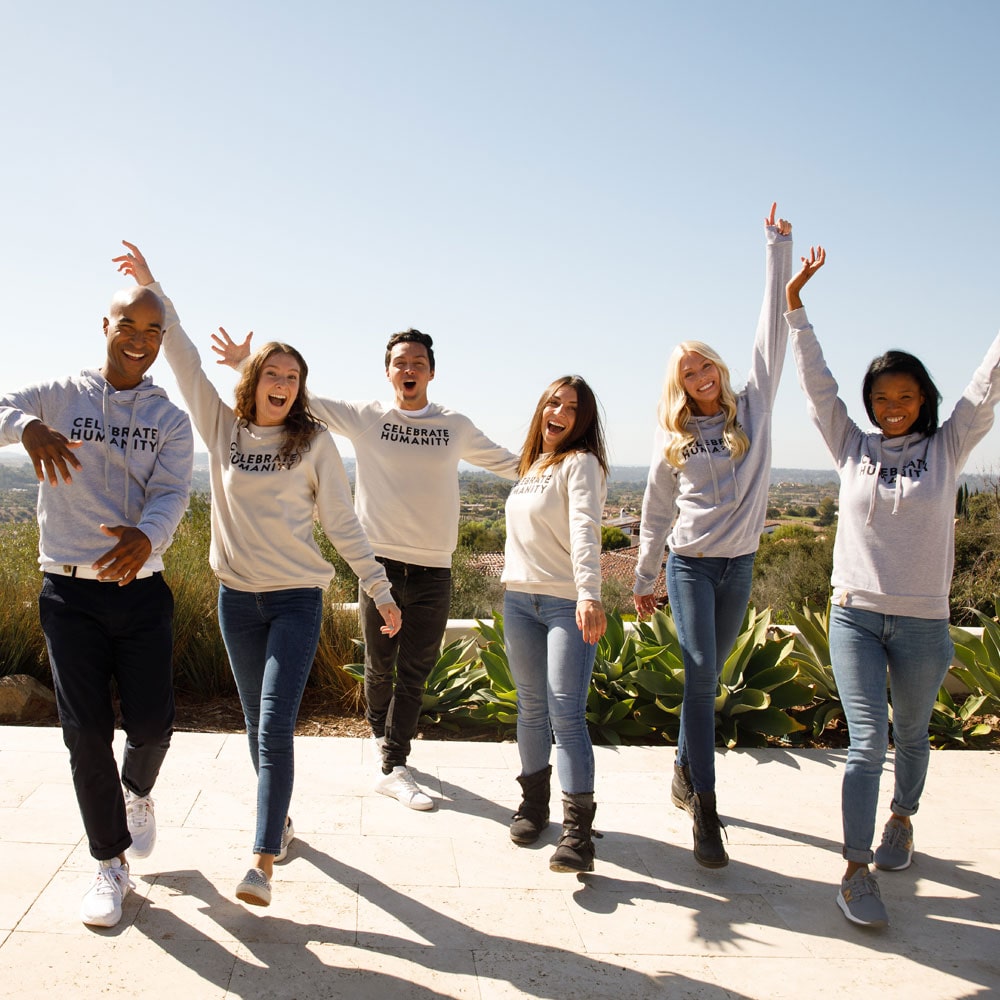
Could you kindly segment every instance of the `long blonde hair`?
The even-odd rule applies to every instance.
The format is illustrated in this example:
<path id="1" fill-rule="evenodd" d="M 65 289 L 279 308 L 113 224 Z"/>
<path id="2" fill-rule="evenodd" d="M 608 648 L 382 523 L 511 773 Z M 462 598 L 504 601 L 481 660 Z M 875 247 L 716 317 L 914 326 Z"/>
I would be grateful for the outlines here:
<path id="1" fill-rule="evenodd" d="M 748 450 L 750 441 L 737 422 L 737 398 L 732 388 L 729 369 L 717 352 L 703 342 L 685 341 L 677 345 L 670 357 L 657 411 L 659 423 L 669 437 L 664 453 L 667 463 L 676 468 L 682 468 L 686 461 L 685 453 L 697 439 L 689 425 L 693 414 L 689 397 L 681 382 L 680 369 L 681 360 L 686 354 L 697 353 L 716 365 L 720 374 L 720 405 L 725 417 L 723 439 L 733 459 L 738 459 Z"/>

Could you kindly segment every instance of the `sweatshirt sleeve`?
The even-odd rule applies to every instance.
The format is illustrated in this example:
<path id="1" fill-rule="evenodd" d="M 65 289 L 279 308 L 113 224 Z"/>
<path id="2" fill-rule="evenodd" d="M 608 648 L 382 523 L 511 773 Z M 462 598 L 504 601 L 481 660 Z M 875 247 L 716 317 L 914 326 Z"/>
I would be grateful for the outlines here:
<path id="1" fill-rule="evenodd" d="M 36 419 L 44 421 L 41 394 L 37 387 L 30 387 L 23 390 L 0 396 L 0 446 L 19 443 L 26 427 Z"/>
<path id="2" fill-rule="evenodd" d="M 365 413 L 370 407 L 365 404 L 316 396 L 310 393 L 309 400 L 310 410 L 327 425 L 328 431 L 354 441 L 364 432 L 376 415 Z"/>
<path id="3" fill-rule="evenodd" d="M 355 513 L 349 482 L 336 444 L 327 433 L 316 435 L 311 446 L 317 450 L 315 461 L 318 480 L 316 502 L 320 522 L 328 538 L 358 577 L 362 588 L 378 606 L 392 602 L 390 586 L 383 566 L 376 561 L 369 541 Z"/>
<path id="4" fill-rule="evenodd" d="M 764 397 L 768 410 L 772 409 L 783 367 L 788 337 L 788 326 L 784 319 L 785 287 L 791 277 L 792 263 L 792 235 L 781 235 L 776 226 L 767 226 L 767 237 L 764 298 L 758 318 L 747 388 L 754 390 Z"/>
<path id="5" fill-rule="evenodd" d="M 601 524 L 606 493 L 605 476 L 596 458 L 591 453 L 581 453 L 567 460 L 567 480 L 570 552 L 578 601 L 601 601 L 601 570 L 600 563 L 601 541 Z"/>
<path id="6" fill-rule="evenodd" d="M 153 553 L 161 554 L 169 545 L 188 506 L 192 475 L 193 457 L 193 437 L 189 417 L 182 411 L 173 407 L 176 414 L 169 428 L 161 427 L 157 447 L 157 459 L 152 473 L 145 486 L 143 510 L 137 527 L 149 538 Z"/>
<path id="7" fill-rule="evenodd" d="M 665 461 L 664 450 L 666 443 L 665 432 L 659 427 L 655 433 L 654 448 L 642 504 L 639 552 L 635 573 L 634 593 L 643 595 L 652 593 L 662 562 L 668 536 L 676 516 L 676 501 L 679 493 L 676 470 Z"/>
<path id="8" fill-rule="evenodd" d="M 463 442 L 462 459 L 472 464 L 485 469 L 510 480 L 516 480 L 518 476 L 519 457 L 495 443 L 469 421 L 467 432 L 467 439 Z"/>
<path id="9" fill-rule="evenodd" d="M 838 384 L 828 369 L 819 344 L 804 308 L 787 312 L 786 319 L 791 331 L 792 350 L 801 386 L 806 396 L 810 417 L 820 432 L 838 468 L 842 465 L 848 453 L 848 444 L 852 436 L 860 435 L 861 431 L 848 415 L 847 408 L 838 395 Z"/>
<path id="10" fill-rule="evenodd" d="M 165 310 L 163 353 L 173 372 L 183 399 L 200 436 L 210 448 L 214 446 L 219 414 L 223 404 L 216 389 L 204 372 L 199 351 L 182 328 L 175 308 L 158 283 L 153 283 L 150 287 L 162 300 Z"/>
<path id="11" fill-rule="evenodd" d="M 1000 334 L 992 343 L 948 420 L 942 426 L 939 432 L 946 435 L 949 447 L 955 457 L 956 470 L 960 470 L 974 447 L 993 426 L 995 408 L 1000 398 Z"/>

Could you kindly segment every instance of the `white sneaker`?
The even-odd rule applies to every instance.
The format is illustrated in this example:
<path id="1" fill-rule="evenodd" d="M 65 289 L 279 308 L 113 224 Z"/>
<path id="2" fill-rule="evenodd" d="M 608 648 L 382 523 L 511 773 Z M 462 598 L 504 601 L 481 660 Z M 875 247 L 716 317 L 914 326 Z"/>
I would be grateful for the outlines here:
<path id="1" fill-rule="evenodd" d="M 84 924 L 102 927 L 115 927 L 122 917 L 122 902 L 129 890 L 136 888 L 129 876 L 129 867 L 117 858 L 99 862 L 99 867 L 92 883 L 82 900 L 81 909 L 81 918 Z"/>
<path id="2" fill-rule="evenodd" d="M 421 790 L 407 768 L 403 766 L 395 766 L 390 774 L 381 774 L 375 785 L 375 790 L 382 794 L 395 798 L 403 804 L 412 809 L 419 810 L 429 810 L 433 808 L 433 800 Z"/>
<path id="3" fill-rule="evenodd" d="M 133 859 L 143 859 L 148 857 L 152 852 L 156 842 L 156 825 L 153 800 L 148 796 L 137 796 L 125 787 L 125 799 L 127 826 L 133 841 L 126 853 Z"/>
<path id="4" fill-rule="evenodd" d="M 279 852 L 274 859 L 275 863 L 285 860 L 288 850 L 289 844 L 295 839 L 295 832 L 290 815 L 286 819 L 286 823 L 282 833 L 281 844 Z"/>

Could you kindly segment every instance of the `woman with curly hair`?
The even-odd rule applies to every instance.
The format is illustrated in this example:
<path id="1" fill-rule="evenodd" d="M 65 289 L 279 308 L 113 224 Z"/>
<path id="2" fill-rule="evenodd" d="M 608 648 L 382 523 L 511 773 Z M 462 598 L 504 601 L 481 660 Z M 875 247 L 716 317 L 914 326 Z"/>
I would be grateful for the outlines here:
<path id="1" fill-rule="evenodd" d="M 672 802 L 693 816 L 694 858 L 703 866 L 715 868 L 728 864 L 716 806 L 714 749 L 715 741 L 714 703 L 719 675 L 737 637 L 749 600 L 754 559 L 765 520 L 771 458 L 771 415 L 783 363 L 788 334 L 783 315 L 784 286 L 791 274 L 791 224 L 775 217 L 775 203 L 765 223 L 767 241 L 765 297 L 758 322 L 748 382 L 740 392 L 733 391 L 727 366 L 715 350 L 698 341 L 684 341 L 672 352 L 659 408 L 656 441 L 643 502 L 634 598 L 638 615 L 653 613 L 658 605 L 653 590 L 668 545 L 666 572 L 667 591 L 684 661 L 684 689 L 677 754 L 671 793 Z"/>
<path id="2" fill-rule="evenodd" d="M 284 859 L 294 832 L 288 812 L 294 782 L 293 738 L 298 709 L 318 644 L 323 614 L 323 594 L 335 572 L 323 557 L 313 537 L 314 510 L 330 540 L 359 577 L 362 588 L 372 596 L 385 623 L 383 631 L 394 635 L 401 623 L 384 569 L 376 560 L 354 512 L 350 488 L 339 452 L 323 424 L 311 414 L 306 386 L 308 367 L 298 350 L 274 341 L 261 347 L 245 366 L 235 393 L 235 407 L 225 404 L 203 371 L 198 351 L 181 328 L 175 309 L 156 282 L 138 248 L 126 243 L 131 253 L 115 259 L 122 270 L 161 296 L 165 309 L 163 351 L 173 371 L 195 427 L 209 449 L 211 488 L 211 566 L 220 581 L 217 615 L 245 716 L 251 757 L 257 776 L 257 815 L 253 864 L 235 891 L 238 898 L 251 905 L 269 905 L 274 862 Z"/>
<path id="3" fill-rule="evenodd" d="M 548 824 L 552 744 L 555 737 L 557 771 L 562 790 L 564 820 L 560 841 L 550 861 L 550 870 L 565 872 L 593 871 L 594 757 L 585 714 L 597 643 L 607 627 L 601 596 L 601 527 L 608 463 L 596 396 L 580 376 L 563 376 L 550 384 L 539 399 L 520 456 L 519 477 L 506 502 L 504 632 L 511 673 L 517 687 L 517 737 L 523 797 L 509 829 L 515 844 L 532 844 Z"/>

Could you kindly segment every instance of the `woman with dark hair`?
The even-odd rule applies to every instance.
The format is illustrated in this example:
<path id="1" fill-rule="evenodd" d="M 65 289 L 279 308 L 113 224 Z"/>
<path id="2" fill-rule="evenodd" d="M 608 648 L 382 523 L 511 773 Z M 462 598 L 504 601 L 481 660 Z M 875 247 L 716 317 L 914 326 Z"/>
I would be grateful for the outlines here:
<path id="1" fill-rule="evenodd" d="M 878 431 L 866 433 L 850 419 L 801 303 L 801 287 L 824 265 L 825 253 L 821 247 L 812 250 L 786 288 L 793 352 L 810 413 L 836 463 L 841 482 L 833 567 L 829 635 L 832 664 L 849 729 L 850 743 L 842 788 L 843 852 L 847 866 L 836 901 L 849 921 L 878 928 L 889 921 L 871 865 L 891 872 L 909 867 L 913 853 L 912 815 L 917 812 L 929 761 L 928 722 L 954 652 L 949 633 L 949 594 L 954 561 L 954 500 L 958 476 L 972 449 L 991 428 L 1000 394 L 1000 336 L 994 341 L 949 418 L 938 428 L 939 392 L 921 362 L 906 352 L 891 351 L 871 361 L 863 383 L 864 408 Z M 888 744 L 887 668 L 892 700 L 892 731 L 894 747 L 894 794 L 880 846 L 872 853 L 880 778 Z"/>
<path id="2" fill-rule="evenodd" d="M 715 703 L 718 679 L 735 642 L 749 602 L 754 562 L 765 520 L 771 458 L 771 416 L 785 355 L 788 328 L 783 318 L 783 289 L 791 273 L 791 224 L 775 217 L 774 203 L 764 223 L 767 240 L 765 294 L 756 329 L 747 385 L 738 393 L 731 387 L 729 371 L 718 353 L 700 341 L 679 343 L 671 356 L 658 409 L 658 428 L 642 508 L 639 555 L 635 573 L 634 600 L 638 615 L 652 614 L 658 605 L 654 590 L 667 545 L 666 584 L 684 663 L 684 691 L 671 800 L 692 816 L 695 861 L 713 869 L 728 865 L 716 803 L 715 746 Z"/>
<path id="3" fill-rule="evenodd" d="M 504 633 L 511 672 L 517 688 L 517 741 L 521 764 L 522 801 L 512 819 L 509 836 L 517 844 L 532 844 L 548 824 L 552 743 L 555 736 L 557 772 L 563 793 L 564 821 L 560 841 L 549 863 L 553 871 L 580 872 L 593 871 L 594 755 L 584 712 L 598 643 L 607 625 L 601 598 L 601 529 L 608 465 L 597 401 L 589 385 L 579 376 L 563 376 L 548 386 L 537 404 L 520 456 L 519 477 L 506 502 Z"/>
<path id="4" fill-rule="evenodd" d="M 232 408 L 225 404 L 203 371 L 198 351 L 181 328 L 174 307 L 155 280 L 138 248 L 126 243 L 131 253 L 115 259 L 121 270 L 159 294 L 165 307 L 163 349 L 197 431 L 209 449 L 212 529 L 209 562 L 220 582 L 218 620 L 244 711 L 252 762 L 257 773 L 257 814 L 253 864 L 237 887 L 236 896 L 251 905 L 269 905 L 274 862 L 284 859 L 294 832 L 288 812 L 294 781 L 293 735 L 300 702 L 317 648 L 323 616 L 323 594 L 335 572 L 324 558 L 313 536 L 314 510 L 330 540 L 359 577 L 362 588 L 373 597 L 385 623 L 382 631 L 394 635 L 401 623 L 384 569 L 376 560 L 356 516 L 343 463 L 331 436 L 310 411 L 306 384 L 308 368 L 300 353 L 288 344 L 272 342 L 259 349 L 243 369 Z"/>

